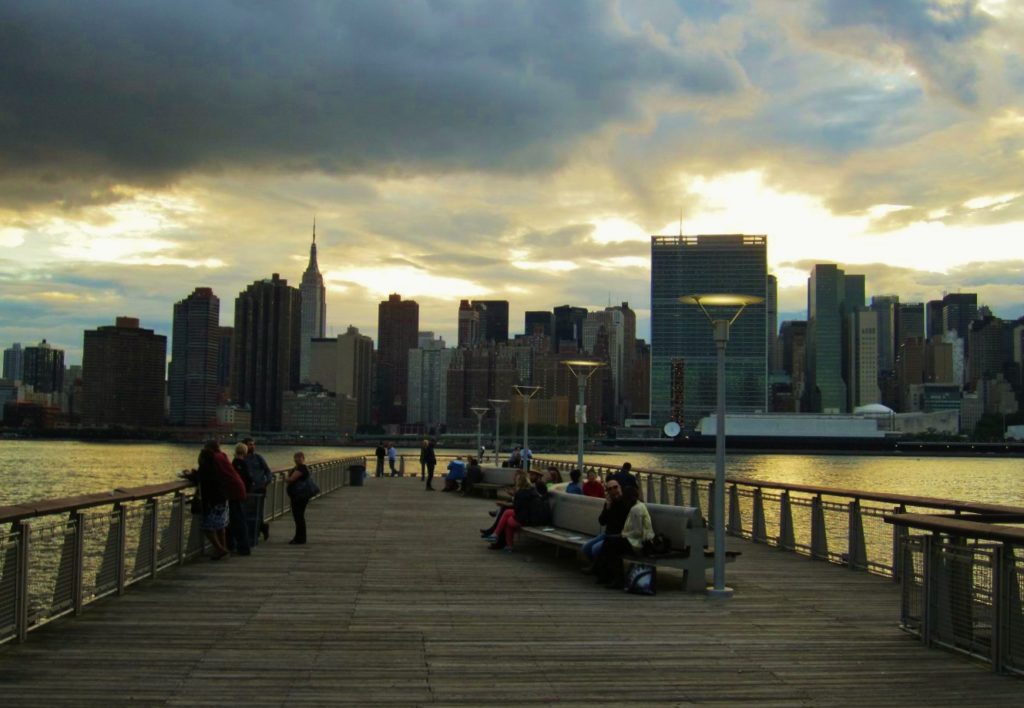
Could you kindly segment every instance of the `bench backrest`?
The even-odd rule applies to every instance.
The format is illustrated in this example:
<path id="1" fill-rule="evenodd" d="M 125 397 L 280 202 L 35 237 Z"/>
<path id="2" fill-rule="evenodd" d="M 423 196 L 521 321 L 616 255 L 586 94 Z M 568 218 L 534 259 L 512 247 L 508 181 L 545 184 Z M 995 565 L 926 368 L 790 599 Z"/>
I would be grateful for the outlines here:
<path id="1" fill-rule="evenodd" d="M 666 536 L 671 540 L 673 548 L 681 550 L 692 547 L 703 548 L 707 546 L 707 530 L 699 509 L 695 507 L 681 507 L 661 504 L 647 503 L 654 531 Z M 603 499 L 566 493 L 556 488 L 551 491 L 549 498 L 552 508 L 552 526 L 591 535 L 597 534 L 600 530 L 598 519 L 604 503 Z"/>
<path id="2" fill-rule="evenodd" d="M 507 468 L 491 466 L 482 467 L 483 482 L 489 484 L 511 485 L 514 480 L 514 476 L 518 469 L 509 467 Z"/>

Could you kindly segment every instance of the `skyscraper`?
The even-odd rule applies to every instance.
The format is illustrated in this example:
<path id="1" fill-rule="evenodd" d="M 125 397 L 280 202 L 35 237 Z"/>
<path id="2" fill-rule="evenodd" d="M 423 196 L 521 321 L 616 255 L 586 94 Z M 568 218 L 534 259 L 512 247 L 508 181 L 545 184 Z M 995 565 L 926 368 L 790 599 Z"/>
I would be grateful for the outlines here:
<path id="1" fill-rule="evenodd" d="M 164 415 L 166 353 L 166 337 L 139 327 L 139 319 L 130 317 L 117 317 L 114 326 L 105 326 L 84 332 L 82 370 L 83 424 L 95 426 L 157 427 L 163 425 Z"/>
<path id="2" fill-rule="evenodd" d="M 192 294 L 174 305 L 172 329 L 172 355 L 168 375 L 168 392 L 170 400 L 169 423 L 195 427 L 206 427 L 216 421 L 216 409 L 220 399 L 219 370 L 220 339 L 219 324 L 219 300 L 209 287 L 197 287 Z"/>
<path id="3" fill-rule="evenodd" d="M 970 346 L 968 339 L 971 323 L 978 319 L 977 295 L 973 293 L 952 293 L 944 295 L 942 303 L 943 332 L 956 331 L 958 335 L 965 340 L 968 357 L 970 353 Z"/>
<path id="4" fill-rule="evenodd" d="M 301 327 L 301 296 L 298 289 L 288 286 L 287 281 L 274 272 L 272 278 L 253 282 L 235 300 L 235 311 L 232 374 L 232 398 L 236 404 L 250 407 L 253 431 L 276 431 L 281 429 L 283 391 L 297 389 L 299 378 Z"/>
<path id="5" fill-rule="evenodd" d="M 380 303 L 378 309 L 378 390 L 380 421 L 384 423 L 405 423 L 405 411 L 407 403 L 408 359 L 408 350 L 416 348 L 419 328 L 419 307 L 417 302 L 411 300 L 403 301 L 400 294 L 390 294 L 388 300 Z"/>
<path id="6" fill-rule="evenodd" d="M 21 381 L 23 376 L 24 351 L 20 343 L 14 343 L 13 346 L 4 350 L 3 359 L 3 378 L 9 381 Z"/>
<path id="7" fill-rule="evenodd" d="M 303 274 L 300 287 L 301 299 L 301 335 L 299 379 L 304 382 L 309 380 L 311 340 L 315 338 L 323 338 L 325 334 L 326 306 L 324 282 L 317 263 L 315 220 L 314 219 L 313 236 L 307 268 Z"/>
<path id="8" fill-rule="evenodd" d="M 407 414 L 407 422 L 418 423 L 430 428 L 446 423 L 447 399 L 447 371 L 455 350 L 445 348 L 444 340 L 440 338 L 421 343 L 420 348 L 409 351 L 408 380 L 409 403 Z"/>
<path id="9" fill-rule="evenodd" d="M 505 300 L 474 300 L 473 305 L 485 308 L 481 311 L 481 341 L 495 343 L 503 343 L 508 341 L 509 309 L 509 302 Z"/>
<path id="10" fill-rule="evenodd" d="M 576 350 L 583 349 L 583 323 L 587 315 L 587 308 L 564 305 L 554 308 L 554 326 L 555 350 L 561 349 L 561 342 L 575 342 Z"/>
<path id="11" fill-rule="evenodd" d="M 843 326 L 845 307 L 845 273 L 834 264 L 819 264 L 814 266 L 808 281 L 808 321 L 806 341 L 805 394 L 804 409 L 813 412 L 839 413 L 847 411 L 847 390 L 843 375 Z"/>
<path id="12" fill-rule="evenodd" d="M 897 314 L 899 306 L 899 296 L 895 295 L 872 296 L 870 309 L 877 314 L 878 366 L 879 372 L 891 372 L 895 370 L 895 360 L 898 345 L 902 343 L 896 332 Z M 916 336 L 923 337 L 923 333 Z"/>
<path id="13" fill-rule="evenodd" d="M 26 347 L 24 353 L 22 379 L 23 383 L 32 386 L 36 393 L 59 394 L 63 391 L 64 363 L 64 353 L 62 349 L 55 348 L 44 339 L 38 345 Z"/>
<path id="14" fill-rule="evenodd" d="M 780 367 L 777 342 L 778 338 L 778 286 L 776 276 L 770 274 L 766 276 L 765 314 L 766 320 L 768 369 L 769 373 L 775 373 Z"/>
<path id="15" fill-rule="evenodd" d="M 476 346 L 480 341 L 481 323 L 480 310 L 473 307 L 468 299 L 464 299 L 460 301 L 458 313 L 458 332 L 457 347 L 463 348 Z"/>
<path id="16" fill-rule="evenodd" d="M 332 338 L 313 339 L 310 378 L 312 383 L 318 384 L 330 392 L 345 396 L 356 401 L 356 423 L 362 426 L 372 421 L 373 359 L 373 342 L 370 337 L 360 334 L 356 327 L 349 326 L 345 334 Z"/>
<path id="17" fill-rule="evenodd" d="M 764 298 L 767 280 L 766 237 L 746 235 L 701 235 L 697 236 L 652 236 L 651 317 L 651 421 L 657 427 L 674 418 L 689 427 L 716 409 L 716 351 L 710 325 L 699 307 L 680 303 L 677 298 L 687 294 L 734 293 Z M 748 306 L 731 328 L 726 361 L 726 409 L 733 412 L 753 412 L 767 410 L 766 316 L 764 304 Z M 713 315 L 726 315 L 717 308 L 708 308 Z"/>
<path id="18" fill-rule="evenodd" d="M 925 307 L 923 303 L 900 303 L 896 312 L 896 326 L 895 345 L 896 349 L 905 340 L 909 338 L 918 338 L 925 339 Z"/>
<path id="19" fill-rule="evenodd" d="M 848 392 L 847 409 L 851 411 L 861 406 L 880 402 L 880 393 L 878 383 L 878 339 L 880 329 L 877 324 L 879 315 L 877 311 L 861 307 L 856 309 L 846 318 L 847 330 L 846 344 L 848 349 L 846 378 Z"/>
<path id="20" fill-rule="evenodd" d="M 526 311 L 524 319 L 524 334 L 528 336 L 533 335 L 538 328 L 544 336 L 552 337 L 554 333 L 554 314 L 550 311 Z"/>

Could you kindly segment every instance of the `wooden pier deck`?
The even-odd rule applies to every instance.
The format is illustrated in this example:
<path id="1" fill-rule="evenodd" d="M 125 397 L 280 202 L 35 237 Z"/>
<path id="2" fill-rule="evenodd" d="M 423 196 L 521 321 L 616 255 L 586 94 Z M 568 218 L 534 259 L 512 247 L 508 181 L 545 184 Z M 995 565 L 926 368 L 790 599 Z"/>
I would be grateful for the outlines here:
<path id="1" fill-rule="evenodd" d="M 61 619 L 32 633 L 26 643 L 0 647 L 0 704 L 5 706 L 108 705 L 135 702 L 146 705 L 216 704 L 221 705 L 640 705 L 734 704 L 783 705 L 1022 705 L 1024 683 L 960 656 L 926 648 L 897 629 L 898 589 L 889 581 L 763 547 L 731 541 L 744 555 L 727 570 L 736 597 L 724 602 L 674 590 L 643 598 L 598 587 L 566 557 L 556 559 L 551 548 L 527 543 L 510 555 L 489 551 L 477 537 L 491 502 L 423 490 L 418 480 L 370 479 L 363 488 L 345 488 L 309 506 L 310 544 L 290 547 L 291 518 L 273 523 L 271 540 L 247 558 L 197 562 L 131 588 L 126 595 L 97 602 L 76 618 Z"/>

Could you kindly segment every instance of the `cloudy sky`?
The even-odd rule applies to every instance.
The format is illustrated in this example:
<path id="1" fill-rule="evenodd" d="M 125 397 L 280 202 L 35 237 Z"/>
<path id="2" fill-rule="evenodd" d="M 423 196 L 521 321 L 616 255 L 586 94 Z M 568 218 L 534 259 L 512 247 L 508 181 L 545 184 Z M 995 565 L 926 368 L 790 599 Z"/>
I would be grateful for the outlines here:
<path id="1" fill-rule="evenodd" d="M 222 301 L 222 324 L 232 324 L 233 299 L 246 284 L 276 272 L 298 285 L 316 215 L 321 268 L 328 283 L 328 328 L 340 334 L 349 323 L 376 336 L 376 303 L 392 291 L 421 303 L 421 326 L 455 339 L 457 298 L 509 299 L 513 332 L 522 330 L 522 311 L 568 303 L 596 308 L 627 299 L 648 331 L 650 233 L 683 233 L 766 233 L 784 315 L 803 318 L 807 272 L 814 262 L 836 262 L 867 275 L 868 292 L 919 302 L 957 291 L 974 292 L 1001 317 L 1024 316 L 1024 4 L 1013 0 L 789 0 L 576 2 L 212 2 L 206 0 L 0 1 L 0 346 L 49 339 L 79 361 L 83 330 L 128 314 L 167 334 L 174 303 L 200 285 L 212 286 Z"/>

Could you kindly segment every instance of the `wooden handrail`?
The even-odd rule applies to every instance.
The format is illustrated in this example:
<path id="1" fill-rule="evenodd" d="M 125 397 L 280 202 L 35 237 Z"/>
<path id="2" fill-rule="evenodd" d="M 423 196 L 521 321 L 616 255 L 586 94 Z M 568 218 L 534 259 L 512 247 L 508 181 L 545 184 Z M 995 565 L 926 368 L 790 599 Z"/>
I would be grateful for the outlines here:
<path id="1" fill-rule="evenodd" d="M 885 522 L 894 525 L 947 534 L 953 536 L 990 540 L 1015 545 L 1024 545 L 1024 528 L 1009 526 L 978 521 L 963 517 L 952 517 L 940 515 L 920 514 L 907 514 L 887 514 L 883 516 Z M 1015 514 L 1010 520 L 1020 520 Z"/>

